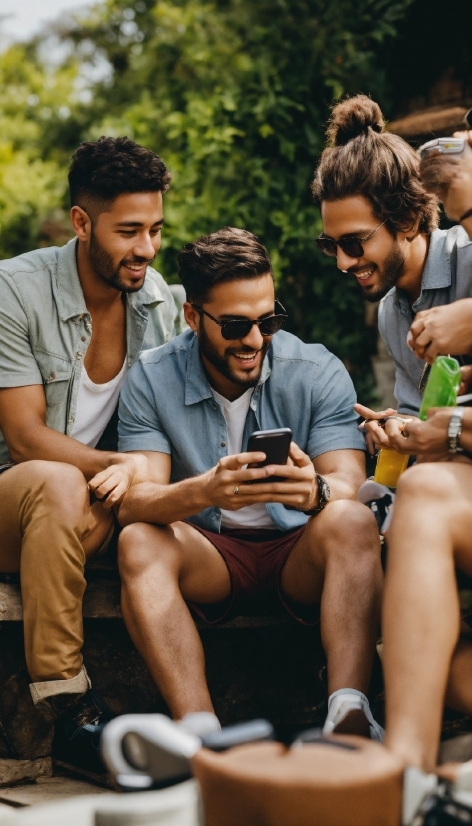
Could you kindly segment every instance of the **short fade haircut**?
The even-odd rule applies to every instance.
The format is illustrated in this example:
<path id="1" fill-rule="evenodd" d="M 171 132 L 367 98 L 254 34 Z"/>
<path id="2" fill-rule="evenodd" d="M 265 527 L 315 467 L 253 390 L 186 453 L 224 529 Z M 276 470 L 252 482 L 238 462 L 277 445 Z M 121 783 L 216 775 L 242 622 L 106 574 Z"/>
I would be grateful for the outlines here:
<path id="1" fill-rule="evenodd" d="M 178 256 L 179 276 L 185 289 L 188 301 L 203 303 L 209 299 L 212 288 L 220 284 L 237 280 L 254 278 L 269 274 L 273 277 L 270 259 L 267 251 L 255 235 L 245 230 L 229 227 L 225 227 L 218 231 L 198 238 L 195 242 L 186 244 Z"/>
<path id="2" fill-rule="evenodd" d="M 429 235 L 438 226 L 438 198 L 426 191 L 419 176 L 420 159 L 414 149 L 399 136 L 385 131 L 385 122 L 379 105 L 364 95 L 358 95 L 351 98 L 347 98 L 333 107 L 327 128 L 328 144 L 321 156 L 312 185 L 312 192 L 317 202 L 338 200 L 358 195 L 363 196 L 371 202 L 374 214 L 380 220 L 385 220 L 390 232 L 409 231 L 420 217 L 418 231 Z"/>
<path id="3" fill-rule="evenodd" d="M 79 206 L 95 215 L 108 209 L 113 201 L 120 195 L 133 193 L 164 192 L 168 189 L 171 176 L 165 164 L 160 157 L 150 150 L 136 143 L 127 137 L 114 138 L 102 136 L 96 141 L 82 142 L 73 155 L 68 174 L 71 206 Z"/>

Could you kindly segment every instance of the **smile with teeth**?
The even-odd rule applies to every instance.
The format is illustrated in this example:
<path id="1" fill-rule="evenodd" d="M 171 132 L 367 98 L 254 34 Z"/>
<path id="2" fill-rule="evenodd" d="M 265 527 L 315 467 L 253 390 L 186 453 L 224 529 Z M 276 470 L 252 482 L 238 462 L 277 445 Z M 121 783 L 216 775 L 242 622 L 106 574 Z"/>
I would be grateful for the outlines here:
<path id="1" fill-rule="evenodd" d="M 257 352 L 249 353 L 233 353 L 233 356 L 239 360 L 244 362 L 247 364 L 254 362 L 256 358 L 258 353 Z"/>
<path id="2" fill-rule="evenodd" d="M 375 267 L 373 267 L 368 270 L 365 271 L 355 272 L 355 275 L 358 280 L 365 280 L 370 277 L 374 271 Z"/>

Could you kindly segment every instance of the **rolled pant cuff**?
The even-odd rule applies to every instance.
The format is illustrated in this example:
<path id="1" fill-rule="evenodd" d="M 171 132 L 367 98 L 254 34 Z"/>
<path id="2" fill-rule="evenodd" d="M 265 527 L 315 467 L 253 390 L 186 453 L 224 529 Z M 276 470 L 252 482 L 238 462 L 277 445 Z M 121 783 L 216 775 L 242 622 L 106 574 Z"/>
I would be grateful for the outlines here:
<path id="1" fill-rule="evenodd" d="M 34 704 L 37 705 L 45 700 L 49 697 L 62 694 L 85 694 L 88 689 L 91 688 L 91 683 L 84 665 L 81 670 L 75 677 L 65 680 L 54 680 L 31 683 L 29 687 Z"/>

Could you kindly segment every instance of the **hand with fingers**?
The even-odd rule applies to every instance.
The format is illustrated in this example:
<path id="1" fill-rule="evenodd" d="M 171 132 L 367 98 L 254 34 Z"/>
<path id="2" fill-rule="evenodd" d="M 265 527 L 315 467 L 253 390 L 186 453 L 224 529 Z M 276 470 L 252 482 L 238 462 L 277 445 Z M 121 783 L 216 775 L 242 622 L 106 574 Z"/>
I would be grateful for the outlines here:
<path id="1" fill-rule="evenodd" d="M 247 467 L 248 464 L 259 463 L 265 459 L 265 453 L 254 452 L 225 457 L 221 459 L 217 466 L 203 475 L 202 480 L 206 487 L 206 494 L 209 504 L 228 510 L 238 510 L 249 505 L 274 502 L 292 506 L 300 510 L 308 510 L 316 505 L 317 491 L 316 475 L 312 461 L 293 441 L 290 447 L 289 460 L 286 465 L 269 465 L 262 467 Z M 283 481 L 269 482 L 265 480 L 274 475 L 283 477 Z"/>
<path id="2" fill-rule="evenodd" d="M 453 137 L 462 138 L 468 142 L 463 155 L 446 155 L 439 152 L 431 151 L 421 160 L 420 169 L 420 175 L 426 189 L 437 194 L 448 216 L 455 221 L 459 221 L 472 207 L 472 131 L 455 132 Z"/>
<path id="3" fill-rule="evenodd" d="M 146 479 L 148 463 L 146 457 L 136 454 L 115 454 L 111 464 L 92 478 L 88 484 L 90 490 L 106 509 L 111 508 L 119 504 L 132 484 Z"/>
<path id="4" fill-rule="evenodd" d="M 459 300 L 447 305 L 437 306 L 417 313 L 407 337 L 407 344 L 417 357 L 431 364 L 437 355 L 458 354 L 456 355 L 472 354 L 472 297 Z"/>
<path id="5" fill-rule="evenodd" d="M 354 410 L 365 419 L 359 426 L 365 437 L 367 449 L 372 457 L 378 449 L 385 448 L 393 448 L 385 427 L 387 417 L 397 417 L 401 419 L 406 419 L 410 417 L 403 416 L 392 408 L 376 412 L 358 403 L 354 405 Z"/>
<path id="6" fill-rule="evenodd" d="M 427 422 L 414 418 L 404 421 L 404 425 L 396 419 L 390 419 L 386 422 L 385 429 L 392 447 L 400 453 L 418 456 L 416 461 L 444 461 L 449 459 L 448 446 L 448 424 L 454 408 L 430 408 L 427 413 Z"/>

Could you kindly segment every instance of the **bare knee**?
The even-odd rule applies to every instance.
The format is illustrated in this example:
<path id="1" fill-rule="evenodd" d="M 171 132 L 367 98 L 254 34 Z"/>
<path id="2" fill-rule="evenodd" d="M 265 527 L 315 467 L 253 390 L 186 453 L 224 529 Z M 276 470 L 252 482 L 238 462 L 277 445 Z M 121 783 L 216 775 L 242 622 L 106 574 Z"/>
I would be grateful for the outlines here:
<path id="1" fill-rule="evenodd" d="M 350 500 L 337 500 L 330 503 L 323 513 L 325 515 L 324 524 L 319 526 L 325 546 L 333 553 L 351 554 L 354 546 L 358 552 L 364 552 L 379 556 L 380 543 L 377 525 L 371 510 L 361 503 Z"/>
<path id="2" fill-rule="evenodd" d="M 397 489 L 397 496 L 399 500 L 406 500 L 412 501 L 424 500 L 430 502 L 435 499 L 439 498 L 442 503 L 448 497 L 450 488 L 448 481 L 449 474 L 447 466 L 440 463 L 421 463 L 415 465 L 410 468 L 400 477 Z"/>
<path id="3" fill-rule="evenodd" d="M 152 567 L 158 567 L 173 572 L 178 576 L 179 561 L 177 553 L 171 541 L 171 534 L 168 528 L 141 523 L 134 523 L 127 526 L 121 531 L 118 542 L 118 565 L 121 578 L 125 581 L 143 574 Z"/>

